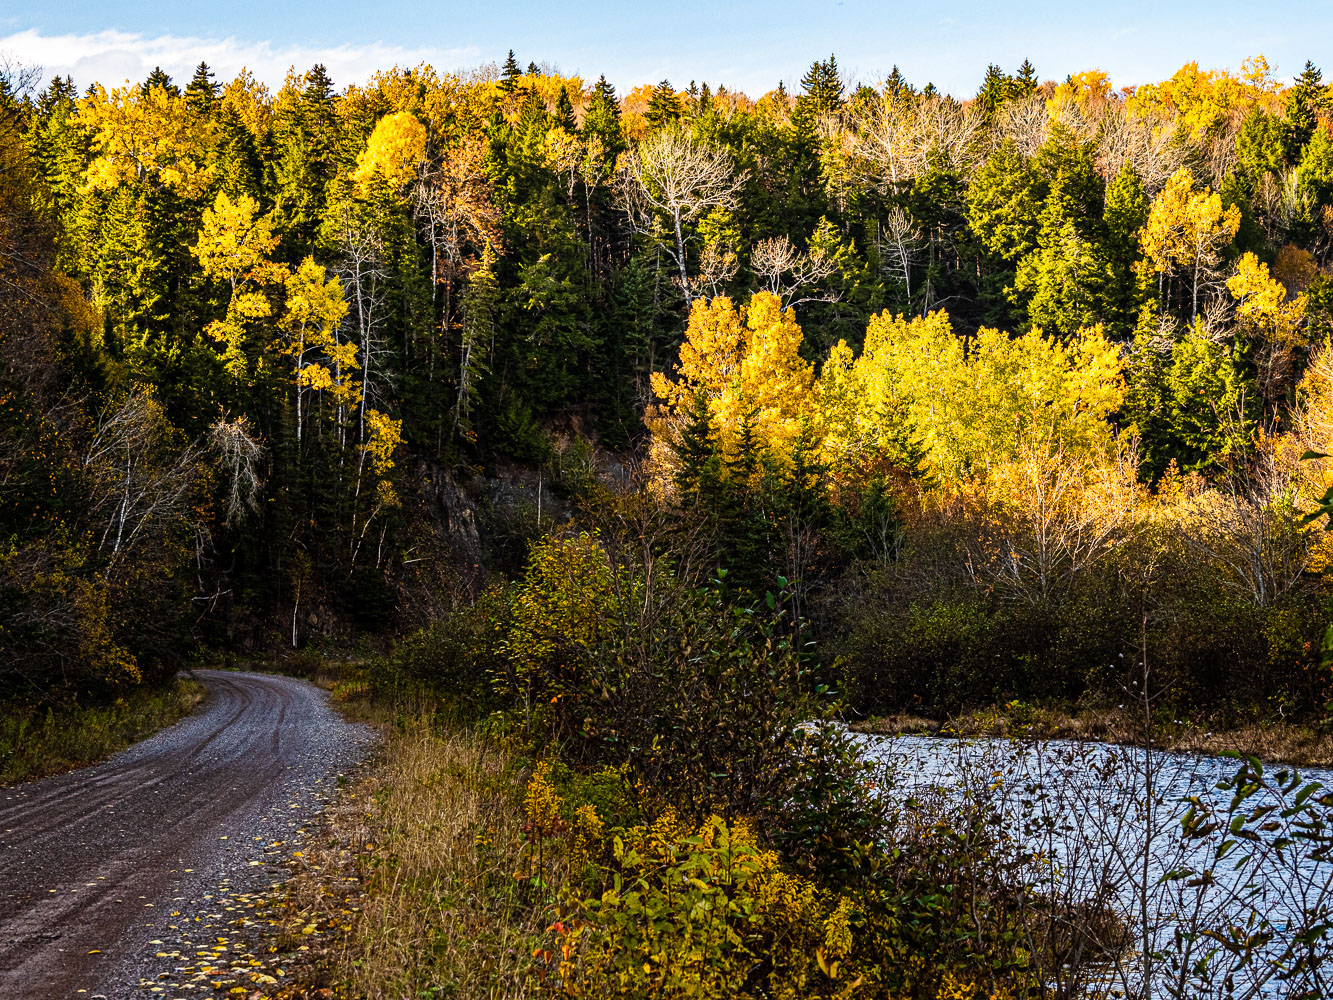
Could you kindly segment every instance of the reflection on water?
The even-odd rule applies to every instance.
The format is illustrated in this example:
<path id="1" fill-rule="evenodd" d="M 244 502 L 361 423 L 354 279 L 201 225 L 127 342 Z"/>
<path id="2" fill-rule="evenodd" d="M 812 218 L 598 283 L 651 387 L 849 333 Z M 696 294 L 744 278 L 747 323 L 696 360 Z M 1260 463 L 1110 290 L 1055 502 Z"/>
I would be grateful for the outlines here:
<path id="1" fill-rule="evenodd" d="M 1031 866 L 1033 886 L 1061 900 L 1095 900 L 1112 908 L 1131 928 L 1137 943 L 1106 974 L 1105 993 L 1190 997 L 1270 997 L 1333 996 L 1316 966 L 1329 956 L 1330 897 L 1333 893 L 1333 865 L 1327 855 L 1333 840 L 1327 825 L 1333 802 L 1318 806 L 1323 790 L 1302 799 L 1293 778 L 1281 785 L 1279 769 L 1267 769 L 1244 801 L 1234 800 L 1234 788 L 1220 788 L 1243 764 L 1235 759 L 1159 752 L 1095 743 L 858 736 L 865 757 L 883 767 L 885 792 L 899 800 L 934 795 L 986 809 L 1014 847 L 1046 863 Z M 1218 823 L 1197 822 L 1190 837 L 1181 828 L 1192 798 L 1196 817 L 1212 813 Z M 1333 772 L 1313 770 L 1301 774 L 1302 787 L 1313 781 L 1333 789 Z"/>

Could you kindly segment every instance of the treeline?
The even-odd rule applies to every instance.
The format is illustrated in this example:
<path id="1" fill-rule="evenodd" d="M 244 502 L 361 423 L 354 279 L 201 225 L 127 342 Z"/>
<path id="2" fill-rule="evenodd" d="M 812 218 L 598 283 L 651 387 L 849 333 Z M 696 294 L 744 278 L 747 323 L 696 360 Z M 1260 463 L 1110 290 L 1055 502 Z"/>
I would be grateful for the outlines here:
<path id="1" fill-rule="evenodd" d="M 815 63 L 792 94 L 781 87 L 757 99 L 719 86 L 660 84 L 626 93 L 509 58 L 502 69 L 466 74 L 396 69 L 339 92 L 321 67 L 290 76 L 276 94 L 247 74 L 223 84 L 202 64 L 187 84 L 160 73 L 120 87 L 11 73 L 3 85 L 5 330 L 3 684 L 13 690 L 109 686 L 172 669 L 192 648 L 303 644 L 332 626 L 394 630 L 457 587 L 422 485 L 444 469 L 460 478 L 508 462 L 554 465 L 552 427 L 627 452 L 652 438 L 658 498 L 701 510 L 734 581 L 759 593 L 781 570 L 803 600 L 852 565 L 893 570 L 925 550 L 904 529 L 983 481 L 1001 507 L 995 470 L 1034 456 L 1040 429 L 1064 468 L 1101 470 L 1137 442 L 1124 484 L 1182 476 L 1192 497 L 1254 465 L 1290 425 L 1311 351 L 1329 330 L 1333 163 L 1330 92 L 1312 65 L 1286 86 L 1257 58 L 1236 74 L 1187 66 L 1169 80 L 1118 93 L 1096 71 L 1045 84 L 1027 63 L 1011 76 L 992 66 L 978 95 L 960 100 L 892 75 L 878 86 L 847 86 L 833 58 Z M 994 576 L 923 583 L 1015 608 Z M 977 567 L 936 549 L 933 563 Z M 789 539 L 775 546 L 779 510 Z"/>

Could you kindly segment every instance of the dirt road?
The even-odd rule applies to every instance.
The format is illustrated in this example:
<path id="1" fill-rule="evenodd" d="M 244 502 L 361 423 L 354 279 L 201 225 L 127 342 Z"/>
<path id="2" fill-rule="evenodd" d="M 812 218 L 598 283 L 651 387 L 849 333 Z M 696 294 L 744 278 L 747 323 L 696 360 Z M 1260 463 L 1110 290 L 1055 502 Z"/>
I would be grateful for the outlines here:
<path id="1" fill-rule="evenodd" d="M 169 980 L 167 955 L 191 946 L 190 935 L 203 930 L 198 908 L 225 910 L 228 896 L 262 887 L 281 876 L 275 864 L 336 787 L 338 774 L 362 760 L 373 739 L 368 730 L 347 723 L 328 707 L 324 693 L 304 682 L 280 676 L 199 671 L 210 693 L 200 712 L 101 764 L 38 782 L 0 790 L 0 996 L 3 1000 L 172 996 L 173 990 L 146 992 L 157 979 Z"/>

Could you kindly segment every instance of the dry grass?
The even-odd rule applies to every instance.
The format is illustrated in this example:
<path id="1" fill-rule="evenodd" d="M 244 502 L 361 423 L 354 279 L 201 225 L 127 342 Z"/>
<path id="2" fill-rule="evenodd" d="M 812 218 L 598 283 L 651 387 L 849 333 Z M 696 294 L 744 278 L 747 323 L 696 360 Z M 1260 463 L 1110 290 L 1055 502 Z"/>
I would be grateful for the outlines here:
<path id="1" fill-rule="evenodd" d="M 70 708 L 59 711 L 12 704 L 0 706 L 0 786 L 60 773 L 99 761 L 173 723 L 193 711 L 206 695 L 203 686 L 193 679 L 177 678 L 161 689 L 136 689 L 109 705 Z"/>
<path id="2" fill-rule="evenodd" d="M 536 886 L 515 876 L 525 868 L 522 801 L 525 779 L 512 757 L 488 740 L 460 730 L 442 732 L 421 722 L 388 727 L 383 759 L 344 792 L 300 859 L 276 916 L 280 926 L 274 945 L 283 956 L 287 974 L 278 995 L 371 998 L 520 998 L 542 991 L 533 978 L 532 953 L 554 918 L 552 904 L 562 871 L 547 872 L 546 885 Z"/>

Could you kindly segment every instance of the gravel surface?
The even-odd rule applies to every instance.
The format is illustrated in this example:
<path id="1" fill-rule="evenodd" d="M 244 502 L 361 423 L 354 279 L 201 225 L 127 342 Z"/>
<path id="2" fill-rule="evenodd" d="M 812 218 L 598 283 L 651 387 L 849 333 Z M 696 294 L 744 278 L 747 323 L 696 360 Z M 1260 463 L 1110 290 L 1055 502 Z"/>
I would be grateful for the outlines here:
<path id="1" fill-rule="evenodd" d="M 285 876 L 281 863 L 297 849 L 306 825 L 336 791 L 340 776 L 365 758 L 375 739 L 368 728 L 347 723 L 328 706 L 325 693 L 303 681 L 275 675 L 197 671 L 210 696 L 196 714 L 98 765 L 33 783 L 0 789 L 0 999 L 9 1000 L 72 998 L 189 997 L 246 993 L 247 958 L 229 934 L 238 914 Z"/>

